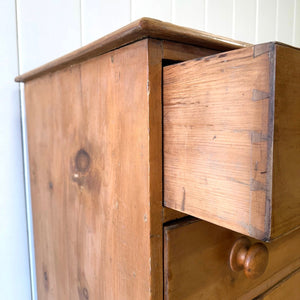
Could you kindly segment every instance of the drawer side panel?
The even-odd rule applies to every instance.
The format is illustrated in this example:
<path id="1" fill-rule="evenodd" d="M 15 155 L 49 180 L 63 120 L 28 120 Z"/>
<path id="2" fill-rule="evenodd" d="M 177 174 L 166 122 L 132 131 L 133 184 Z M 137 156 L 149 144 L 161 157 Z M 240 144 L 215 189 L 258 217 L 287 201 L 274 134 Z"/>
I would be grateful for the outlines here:
<path id="1" fill-rule="evenodd" d="M 272 176 L 271 157 L 273 134 L 273 95 L 272 82 L 274 43 L 269 43 L 186 62 L 164 68 L 163 104 L 164 138 L 164 205 L 169 207 L 259 239 L 268 239 L 270 234 L 270 207 Z"/>

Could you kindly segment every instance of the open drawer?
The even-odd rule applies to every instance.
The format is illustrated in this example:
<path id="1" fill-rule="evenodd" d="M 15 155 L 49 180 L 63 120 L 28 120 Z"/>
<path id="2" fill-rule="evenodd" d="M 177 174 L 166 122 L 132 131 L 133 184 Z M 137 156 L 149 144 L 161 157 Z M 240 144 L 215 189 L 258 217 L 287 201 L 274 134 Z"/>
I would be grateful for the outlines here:
<path id="1" fill-rule="evenodd" d="M 277 43 L 267 43 L 166 66 L 163 71 L 163 93 L 164 201 L 165 206 L 208 221 L 258 239 L 267 241 L 278 237 L 296 229 L 300 224 L 300 50 Z"/>

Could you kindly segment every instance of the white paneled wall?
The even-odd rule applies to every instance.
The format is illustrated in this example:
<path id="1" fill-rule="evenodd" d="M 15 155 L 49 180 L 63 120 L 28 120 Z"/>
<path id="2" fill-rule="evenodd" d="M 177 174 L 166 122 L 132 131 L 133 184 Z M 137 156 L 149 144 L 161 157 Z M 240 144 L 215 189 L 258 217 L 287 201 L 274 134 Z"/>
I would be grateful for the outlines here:
<path id="1" fill-rule="evenodd" d="M 16 23 L 15 16 L 15 1 L 0 1 L 0 108 L 0 160 L 1 164 L 0 173 L 0 264 L 1 268 L 0 273 L 0 299 L 18 300 L 25 299 L 30 299 L 30 288 L 29 265 L 27 234 L 25 199 L 24 190 L 23 167 L 21 129 L 21 121 L 18 85 L 13 80 L 18 71 Z"/>
<path id="2" fill-rule="evenodd" d="M 151 17 L 181 25 L 198 29 L 252 43 L 277 40 L 300 47 L 300 0 L 63 0 L 40 1 L 36 0 L 16 0 L 17 5 L 20 57 L 20 72 L 25 72 L 103 36 L 141 17 Z"/>
<path id="3" fill-rule="evenodd" d="M 234 11 L 233 32 L 232 37 L 236 39 L 254 43 L 256 39 L 256 24 L 257 16 L 256 18 L 257 8 L 257 0 L 235 0 L 234 5 Z"/>
<path id="4" fill-rule="evenodd" d="M 180 25 L 197 29 L 204 30 L 205 26 L 205 0 L 188 0 L 184 1 L 180 0 L 173 0 L 171 13 L 172 15 L 172 22 Z"/>
<path id="5" fill-rule="evenodd" d="M 51 0 L 46 1 L 30 0 L 17 0 L 18 33 L 19 41 L 20 72 L 26 72 L 47 62 L 71 51 L 81 46 L 81 31 L 80 16 L 81 12 L 80 7 L 80 0 Z"/>
<path id="6" fill-rule="evenodd" d="M 81 1 L 81 26 L 82 44 L 84 45 L 97 39 L 117 29 L 130 23 L 131 17 L 130 18 L 131 10 L 130 0 L 111 0 L 107 1 L 95 0 L 89 0 L 87 1 Z"/>
<path id="7" fill-rule="evenodd" d="M 27 196 L 27 207 L 24 198 L 24 190 L 21 124 L 19 85 L 13 82 L 14 76 L 27 71 L 88 43 L 141 17 L 150 17 L 184 26 L 198 29 L 252 43 L 257 43 L 276 40 L 300 47 L 300 0 L 63 0 L 14 0 L 0 0 L 0 67 L 0 154 L 2 166 L 0 176 L 0 261 L 1 265 L 0 280 L 1 299 L 12 300 L 30 300 L 30 277 L 28 249 L 32 244 L 31 215 L 26 216 L 26 207 L 30 209 L 30 200 Z M 26 155 L 26 137 L 25 139 L 25 167 L 28 162 Z M 32 299 L 36 299 L 33 287 Z M 29 241 L 27 234 L 27 228 L 29 228 Z M 29 174 L 27 167 L 25 174 Z M 29 191 L 28 185 L 25 191 Z"/>
<path id="8" fill-rule="evenodd" d="M 206 21 L 204 30 L 209 32 L 228 37 L 232 37 L 233 32 L 234 10 L 234 0 L 225 0 L 221 1 L 217 0 L 207 0 L 205 3 L 205 17 Z"/>
<path id="9" fill-rule="evenodd" d="M 257 1 L 257 10 L 256 29 L 256 33 L 255 42 L 259 43 L 262 42 L 269 41 L 267 40 L 272 41 L 276 40 L 276 22 L 277 6 L 277 2 L 279 1 L 271 0 L 261 0 Z"/>
<path id="10" fill-rule="evenodd" d="M 299 47 L 300 47 L 300 0 L 295 0 L 294 18 L 294 24 L 293 33 L 294 31 L 293 37 L 293 41 L 292 45 Z"/>
<path id="11" fill-rule="evenodd" d="M 142 17 L 150 17 L 170 22 L 172 19 L 172 0 L 131 0 L 131 20 L 135 20 Z"/>
<path id="12" fill-rule="evenodd" d="M 276 35 L 275 39 L 285 43 L 293 44 L 294 32 L 294 18 L 295 4 L 295 0 L 278 0 L 278 3 L 276 13 Z"/>

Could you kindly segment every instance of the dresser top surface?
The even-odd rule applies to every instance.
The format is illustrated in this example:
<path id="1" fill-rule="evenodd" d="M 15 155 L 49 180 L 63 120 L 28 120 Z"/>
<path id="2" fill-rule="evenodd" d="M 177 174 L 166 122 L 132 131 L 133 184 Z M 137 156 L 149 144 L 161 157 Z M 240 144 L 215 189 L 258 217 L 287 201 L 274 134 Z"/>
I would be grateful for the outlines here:
<path id="1" fill-rule="evenodd" d="M 62 68 L 108 52 L 139 40 L 147 38 L 152 38 L 177 42 L 208 48 L 225 51 L 248 46 L 251 45 L 246 43 L 219 36 L 202 31 L 196 30 L 149 18 L 142 18 L 91 43 L 72 52 L 35 69 L 15 78 L 17 82 L 25 82 L 44 74 L 55 71 Z"/>

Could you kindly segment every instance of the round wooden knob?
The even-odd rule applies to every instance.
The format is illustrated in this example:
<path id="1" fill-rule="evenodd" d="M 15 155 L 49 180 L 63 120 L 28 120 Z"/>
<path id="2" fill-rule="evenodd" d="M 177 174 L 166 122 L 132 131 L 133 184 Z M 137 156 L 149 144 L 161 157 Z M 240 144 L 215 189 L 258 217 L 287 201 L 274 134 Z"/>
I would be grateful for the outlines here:
<path id="1" fill-rule="evenodd" d="M 232 270 L 237 272 L 243 270 L 247 278 L 256 278 L 263 274 L 267 266 L 268 262 L 268 249 L 264 244 L 260 243 L 256 243 L 251 246 L 251 241 L 244 236 L 236 241 L 232 248 L 230 255 L 230 266 Z"/>

